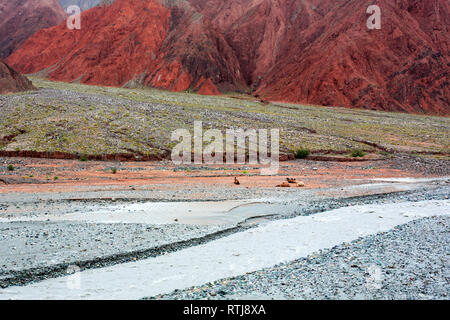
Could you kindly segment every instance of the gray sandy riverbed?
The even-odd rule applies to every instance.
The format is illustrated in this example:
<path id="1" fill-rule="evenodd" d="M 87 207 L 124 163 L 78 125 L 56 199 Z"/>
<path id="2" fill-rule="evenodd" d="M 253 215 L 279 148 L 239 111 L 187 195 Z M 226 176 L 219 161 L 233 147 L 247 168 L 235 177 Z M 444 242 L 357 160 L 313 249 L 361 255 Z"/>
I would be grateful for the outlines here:
<path id="1" fill-rule="evenodd" d="M 64 217 L 70 212 L 58 210 L 65 202 L 50 202 L 49 208 L 44 206 L 24 217 L 44 217 L 43 221 L 13 221 L 0 223 L 1 234 L 0 238 L 2 262 L 0 266 L 0 284 L 4 287 L 32 282 L 64 275 L 68 266 L 77 265 L 83 269 L 94 269 L 165 254 L 212 241 L 257 226 L 262 222 L 313 214 L 336 208 L 362 204 L 379 204 L 409 201 L 439 200 L 448 199 L 450 188 L 446 186 L 431 186 L 424 188 L 414 189 L 406 192 L 346 198 L 318 197 L 306 192 L 303 197 L 289 198 L 279 201 L 267 201 L 246 207 L 241 218 L 229 223 L 196 225 L 198 224 L 185 224 L 173 221 L 161 224 L 143 223 L 109 223 L 78 221 L 64 221 Z M 109 208 L 114 204 L 102 202 L 97 206 L 94 201 L 94 209 L 87 210 L 89 214 L 95 215 L 95 210 Z M 46 221 L 46 216 L 60 214 L 63 219 Z M 142 202 L 118 202 L 122 205 L 137 204 Z M 8 219 L 7 208 L 2 215 L 2 219 Z M 11 218 L 17 218 L 19 214 L 13 214 Z M 204 202 L 206 209 L 210 202 Z M 252 215 L 259 218 L 251 219 Z M 82 207 L 83 202 L 77 204 Z"/>
<path id="2" fill-rule="evenodd" d="M 450 299 L 450 218 L 446 216 L 420 219 L 398 227 L 391 231 L 361 238 L 351 243 L 345 243 L 328 250 L 320 251 L 306 258 L 245 275 L 218 281 L 201 286 L 156 297 L 158 299 L 361 299 Z"/>

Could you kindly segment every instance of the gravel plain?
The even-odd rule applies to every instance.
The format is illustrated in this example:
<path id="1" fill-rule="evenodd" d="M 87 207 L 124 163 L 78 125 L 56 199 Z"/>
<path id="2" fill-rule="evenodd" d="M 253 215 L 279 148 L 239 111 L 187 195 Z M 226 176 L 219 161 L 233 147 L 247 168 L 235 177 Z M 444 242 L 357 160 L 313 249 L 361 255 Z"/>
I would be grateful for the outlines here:
<path id="1" fill-rule="evenodd" d="M 368 165 L 363 171 L 370 173 L 386 167 L 448 177 L 450 170 L 448 152 L 448 118 L 442 118 L 372 111 L 322 108 L 311 106 L 260 103 L 227 97 L 210 97 L 154 90 L 110 88 L 53 82 L 36 78 L 38 92 L 0 96 L 0 108 L 5 116 L 0 119 L 0 151 L 11 152 L 26 151 L 67 153 L 78 156 L 118 154 L 153 155 L 164 158 L 173 147 L 170 137 L 173 130 L 181 128 L 192 129 L 194 120 L 202 120 L 205 128 L 281 128 L 281 151 L 291 152 L 301 147 L 308 148 L 315 154 L 331 154 L 347 157 L 353 149 L 362 149 L 377 156 L 377 163 Z M 104 184 L 97 186 L 75 186 L 76 191 L 63 190 L 66 185 L 56 186 L 52 192 L 20 192 L 28 185 L 48 186 L 54 183 L 77 183 L 90 164 L 81 161 L 59 164 L 48 159 L 36 160 L 33 167 L 26 158 L 0 158 L 0 183 L 1 187 L 19 186 L 0 195 L 0 219 L 68 214 L 76 212 L 90 213 L 114 205 L 126 205 L 145 202 L 170 201 L 215 201 L 245 199 L 262 199 L 275 215 L 235 225 L 186 225 L 175 223 L 161 225 L 143 224 L 60 222 L 0 222 L 0 287 L 21 285 L 65 275 L 68 266 L 76 265 L 83 269 L 94 269 L 156 256 L 209 242 L 219 238 L 257 226 L 260 221 L 290 218 L 352 205 L 448 199 L 450 192 L 449 180 L 420 185 L 403 192 L 354 192 L 350 177 L 346 188 L 315 190 L 231 187 L 204 185 L 183 186 L 166 183 L 151 191 L 148 186 L 126 185 L 127 191 L 107 183 L 115 180 L 109 176 L 112 168 L 140 175 L 148 168 L 131 168 L 119 162 L 104 162 L 94 176 Z M 422 219 L 386 233 L 361 239 L 350 244 L 344 244 L 304 259 L 247 275 L 159 297 L 165 299 L 238 299 L 242 298 L 319 299 L 341 298 L 346 299 L 446 299 L 449 292 L 449 218 Z M 324 177 L 334 165 L 330 162 L 298 160 L 298 174 L 303 176 L 306 169 Z M 186 172 L 186 179 L 205 174 L 207 167 L 186 166 L 175 169 Z M 150 169 L 156 171 L 173 170 L 165 161 Z M 235 176 L 236 172 L 226 169 L 220 176 L 225 179 Z M 235 170 L 248 171 L 247 166 Z"/>
<path id="2" fill-rule="evenodd" d="M 450 291 L 450 218 L 446 216 L 421 219 L 398 227 L 391 231 L 358 239 L 351 243 L 345 243 L 328 250 L 324 250 L 306 258 L 234 278 L 220 280 L 203 286 L 175 292 L 165 295 L 155 297 L 155 299 L 231 299 L 358 299 L 449 299 Z"/>
<path id="3" fill-rule="evenodd" d="M 227 226 L 199 226 L 172 224 L 158 225 L 136 224 L 108 224 L 56 222 L 13 222 L 9 223 L 0 223 L 0 255 L 2 259 L 0 267 L 0 277 L 16 271 L 31 268 L 43 268 L 58 264 L 92 260 L 98 257 L 105 258 L 126 252 L 131 253 L 163 246 L 168 244 L 203 236 L 223 230 Z"/>
<path id="4" fill-rule="evenodd" d="M 302 198 L 290 199 L 271 203 L 269 200 L 265 205 L 271 207 L 275 215 L 235 225 L 217 225 L 197 226 L 177 224 L 154 225 L 144 224 L 107 224 L 60 222 L 9 222 L 0 224 L 0 254 L 2 261 L 0 268 L 0 286 L 22 285 L 65 274 L 68 266 L 77 264 L 82 270 L 102 267 L 156 256 L 180 250 L 184 248 L 209 242 L 219 238 L 257 226 L 261 222 L 278 219 L 285 219 L 303 215 L 309 215 L 342 207 L 364 204 L 378 204 L 411 201 L 437 200 L 448 199 L 450 192 L 450 187 L 443 185 L 405 192 L 346 198 L 315 198 L 306 192 Z M 50 208 L 33 213 L 59 212 L 60 203 L 54 211 Z"/>
<path id="5" fill-rule="evenodd" d="M 0 119 L 0 150 L 13 151 L 27 150 L 41 152 L 63 152 L 78 155 L 108 155 L 122 153 L 166 158 L 174 146 L 171 135 L 174 130 L 182 128 L 192 130 L 193 122 L 201 119 L 205 128 L 214 128 L 224 130 L 228 128 L 259 129 L 280 128 L 280 147 L 282 152 L 292 152 L 301 147 L 307 148 L 316 154 L 327 152 L 349 155 L 354 148 L 372 152 L 389 152 L 404 151 L 410 153 L 432 152 L 448 156 L 448 118 L 340 108 L 338 113 L 334 108 L 276 103 L 264 104 L 258 101 L 250 101 L 246 95 L 243 99 L 229 96 L 211 97 L 185 93 L 174 93 L 161 90 L 114 88 L 54 82 L 34 77 L 33 82 L 40 89 L 34 92 L 0 96 L 0 108 L 5 116 Z"/>

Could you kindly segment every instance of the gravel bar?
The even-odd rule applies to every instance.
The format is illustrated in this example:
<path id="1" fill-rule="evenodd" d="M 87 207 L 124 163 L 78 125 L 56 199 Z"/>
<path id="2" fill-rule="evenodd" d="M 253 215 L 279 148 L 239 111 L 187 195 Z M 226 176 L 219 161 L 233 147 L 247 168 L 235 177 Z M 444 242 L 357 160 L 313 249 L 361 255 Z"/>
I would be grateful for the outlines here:
<path id="1" fill-rule="evenodd" d="M 222 280 L 199 287 L 156 297 L 158 299 L 326 299 L 449 299 L 450 291 L 450 269 L 449 265 L 450 251 L 450 217 L 434 217 L 421 219 L 398 227 L 391 231 L 358 239 L 352 243 L 339 245 L 329 250 L 324 250 L 306 258 L 234 278 Z"/>
<path id="2" fill-rule="evenodd" d="M 135 260 L 140 260 L 180 250 L 192 246 L 207 243 L 216 239 L 257 226 L 259 223 L 250 221 L 236 225 L 204 226 L 173 224 L 161 225 L 139 224 L 107 224 L 60 222 L 16 222 L 0 223 L 0 287 L 8 287 L 14 285 L 25 285 L 29 283 L 59 276 L 66 274 L 67 266 L 76 265 L 82 270 L 99 268 Z M 278 215 L 264 218 L 265 221 L 290 218 L 302 215 L 309 215 L 343 207 L 364 204 L 378 204 L 410 201 L 439 200 L 448 199 L 450 187 L 446 185 L 417 191 L 338 199 L 307 200 L 305 199 L 287 200 L 273 205 Z"/>
<path id="3" fill-rule="evenodd" d="M 204 226 L 183 225 L 179 224 L 154 225 L 142 224 L 104 224 L 55 222 L 13 222 L 9 223 L 0 223 L 0 287 L 4 288 L 13 285 L 23 285 L 33 282 L 64 275 L 69 267 L 75 265 L 81 270 L 95 268 L 99 268 L 115 264 L 138 260 L 154 256 L 161 255 L 187 247 L 210 241 L 238 231 L 225 225 L 221 226 L 214 225 Z"/>

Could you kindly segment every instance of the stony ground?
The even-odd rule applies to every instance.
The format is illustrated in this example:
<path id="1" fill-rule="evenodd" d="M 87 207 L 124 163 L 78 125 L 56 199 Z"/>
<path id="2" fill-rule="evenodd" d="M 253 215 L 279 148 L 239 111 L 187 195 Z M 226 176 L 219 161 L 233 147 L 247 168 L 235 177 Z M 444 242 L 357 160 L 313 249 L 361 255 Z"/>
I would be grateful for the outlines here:
<path id="1" fill-rule="evenodd" d="M 0 255 L 2 259 L 0 266 L 0 278 L 20 270 L 36 268 L 45 268 L 53 265 L 77 263 L 84 261 L 94 260 L 99 257 L 106 259 L 122 253 L 129 253 L 161 247 L 164 245 L 207 235 L 226 228 L 226 226 L 198 226 L 174 224 L 157 225 L 141 224 L 108 224 L 57 222 L 13 222 L 9 223 L 0 223 Z"/>
<path id="2" fill-rule="evenodd" d="M 146 202 L 203 201 L 206 207 L 210 201 L 259 199 L 275 213 L 264 221 L 312 214 L 339 207 L 359 204 L 448 199 L 449 153 L 449 119 L 444 118 L 354 110 L 282 104 L 263 104 L 245 96 L 228 95 L 220 97 L 209 97 L 147 89 L 106 88 L 53 82 L 35 78 L 34 83 L 41 89 L 36 92 L 0 96 L 0 151 L 18 151 L 65 152 L 78 155 L 76 160 L 0 157 L 0 219 L 5 219 L 0 225 L 0 286 L 23 284 L 65 274 L 68 265 L 77 264 L 86 269 L 143 259 L 207 242 L 257 225 L 261 218 L 237 225 L 188 225 L 172 222 L 164 225 L 123 223 L 107 224 L 44 220 L 51 215 L 61 217 L 73 213 L 90 213 L 116 205 L 124 206 Z M 241 277 L 163 297 L 224 298 L 256 297 L 287 298 L 445 298 L 448 291 L 448 268 L 440 259 L 448 258 L 448 221 L 443 218 L 420 221 L 388 233 L 361 240 L 306 259 Z M 205 128 L 281 128 L 281 151 L 290 152 L 300 147 L 308 148 L 316 155 L 351 160 L 350 152 L 355 149 L 367 150 L 370 154 L 355 162 L 299 160 L 282 162 L 279 173 L 271 177 L 260 176 L 260 166 L 240 165 L 207 166 L 203 165 L 174 166 L 169 160 L 150 162 L 84 161 L 83 155 L 127 153 L 138 155 L 166 155 L 173 146 L 169 135 L 177 128 L 191 128 L 195 120 L 202 120 Z M 366 288 L 366 269 L 373 265 L 381 267 L 385 289 L 373 291 Z M 305 183 L 305 188 L 276 188 L 289 176 Z M 395 183 L 384 178 L 438 178 L 432 182 Z M 7 219 L 45 217 L 41 222 L 14 222 Z M 432 255 L 428 262 L 419 261 L 421 256 Z M 306 288 L 315 286 L 320 289 L 312 292 Z M 411 252 L 405 252 L 411 239 Z M 236 176 L 241 185 L 233 184 Z M 396 247 L 401 254 L 394 254 Z M 406 265 L 409 256 L 412 262 Z"/>
<path id="3" fill-rule="evenodd" d="M 450 218 L 446 217 L 421 219 L 398 227 L 392 231 L 362 238 L 350 243 L 340 245 L 300 260 L 234 278 L 222 280 L 196 288 L 174 292 L 172 294 L 155 297 L 159 299 L 445 299 L 449 299 L 450 289 L 449 247 L 450 243 Z"/>
<path id="4" fill-rule="evenodd" d="M 359 110 L 339 109 L 312 106 L 292 105 L 279 103 L 263 104 L 249 97 L 229 94 L 221 97 L 210 97 L 184 93 L 174 93 L 151 89 L 120 89 L 53 82 L 33 77 L 34 84 L 41 90 L 34 92 L 0 96 L 0 108 L 2 115 L 0 122 L 0 150 L 13 151 L 64 152 L 81 156 L 126 153 L 137 155 L 167 156 L 175 144 L 171 139 L 171 132 L 184 127 L 192 132 L 194 121 L 203 121 L 203 127 L 224 130 L 228 128 L 259 129 L 279 128 L 281 137 L 280 147 L 282 152 L 292 152 L 299 148 L 309 148 L 314 154 L 331 153 L 348 155 L 355 149 L 365 150 L 381 157 L 388 157 L 390 153 L 402 151 L 410 153 L 432 153 L 439 157 L 449 158 L 449 118 L 433 117 Z"/>
<path id="5" fill-rule="evenodd" d="M 106 200 L 133 199 L 175 201 L 252 199 L 270 197 L 276 195 L 284 198 L 293 197 L 305 190 L 321 188 L 344 188 L 358 185 L 378 183 L 385 178 L 403 178 L 408 177 L 423 178 L 450 175 L 450 160 L 433 159 L 403 154 L 397 154 L 391 158 L 385 160 L 352 162 L 343 162 L 300 160 L 281 162 L 278 174 L 271 176 L 261 176 L 260 166 L 244 165 L 224 165 L 208 166 L 204 165 L 176 166 L 169 161 L 147 162 L 91 161 L 21 158 L 0 158 L 0 193 L 13 195 L 25 199 L 34 196 L 30 194 L 42 194 L 34 197 L 34 202 L 47 199 L 45 192 L 53 193 L 52 199 L 96 199 L 101 198 Z M 286 177 L 292 177 L 305 183 L 304 188 L 275 188 L 287 179 Z M 235 176 L 240 181 L 240 185 L 233 184 Z M 0 212 L 2 201 L 0 196 Z M 347 197 L 352 193 L 346 192 Z M 83 191 L 83 195 L 76 194 Z"/>
<path id="6" fill-rule="evenodd" d="M 206 206 L 212 201 L 260 199 L 273 215 L 270 219 L 279 219 L 312 214 L 342 206 L 364 203 L 382 203 L 386 201 L 418 201 L 430 199 L 440 199 L 448 195 L 448 179 L 444 178 L 449 169 L 448 160 L 430 159 L 408 155 L 404 155 L 383 160 L 356 162 L 339 162 L 300 160 L 283 162 L 278 175 L 267 177 L 259 175 L 259 168 L 246 165 L 216 166 L 187 166 L 177 167 L 167 161 L 155 162 L 115 162 L 14 158 L 0 158 L 0 219 L 6 219 L 0 226 L 2 232 L 0 238 L 2 261 L 0 265 L 0 284 L 4 286 L 43 279 L 63 274 L 70 264 L 81 265 L 85 268 L 95 268 L 145 258 L 200 243 L 191 239 L 202 238 L 200 244 L 217 238 L 209 236 L 221 230 L 229 230 L 218 237 L 243 230 L 235 224 L 216 226 L 183 225 L 172 220 L 167 224 L 157 226 L 153 224 L 120 223 L 108 224 L 64 221 L 64 216 L 72 214 L 89 214 L 116 206 L 122 207 L 149 202 L 182 202 L 203 201 Z M 304 188 L 277 188 L 276 185 L 286 180 L 286 177 L 294 177 L 306 183 Z M 392 183 L 389 178 L 419 178 L 411 183 Z M 39 222 L 12 222 L 8 219 L 26 219 L 43 217 Z M 161 248 L 180 241 L 188 241 L 184 244 Z M 45 221 L 49 217 L 60 217 L 58 221 Z M 420 182 L 422 178 L 435 179 L 433 182 Z M 234 184 L 234 177 L 239 177 L 240 186 Z M 117 168 L 117 173 L 112 173 L 111 168 Z M 247 223 L 244 227 L 253 226 Z"/>
<path id="7" fill-rule="evenodd" d="M 0 223 L 0 254 L 3 258 L 0 267 L 0 286 L 7 286 L 41 280 L 65 274 L 67 267 L 75 264 L 85 269 L 96 268 L 155 256 L 208 242 L 256 226 L 261 222 L 269 220 L 290 218 L 302 215 L 309 215 L 341 207 L 363 204 L 378 204 L 398 202 L 448 199 L 449 191 L 448 182 L 443 181 L 441 185 L 424 187 L 419 184 L 415 186 L 415 190 L 400 193 L 376 194 L 369 196 L 346 197 L 342 195 L 336 198 L 334 189 L 309 191 L 277 202 L 267 200 L 264 204 L 273 215 L 250 223 L 211 225 L 187 225 L 176 222 L 156 225 L 144 223 L 85 223 L 81 221 L 65 221 L 64 215 L 80 212 L 86 215 L 95 210 L 110 205 L 112 202 L 93 201 L 88 203 L 76 202 L 66 208 L 67 201 L 51 201 L 42 203 L 38 206 L 33 202 L 15 202 L 14 197 L 3 196 L 3 201 L 7 201 L 7 206 L 2 208 L 0 216 L 4 221 Z M 44 217 L 42 221 L 25 221 L 31 217 Z M 21 222 L 7 221 L 11 218 L 21 218 L 26 220 Z M 139 200 L 125 202 L 118 201 L 125 206 L 134 203 Z M 59 215 L 62 221 L 52 220 Z M 255 211 L 253 216 L 260 216 L 259 211 Z"/>

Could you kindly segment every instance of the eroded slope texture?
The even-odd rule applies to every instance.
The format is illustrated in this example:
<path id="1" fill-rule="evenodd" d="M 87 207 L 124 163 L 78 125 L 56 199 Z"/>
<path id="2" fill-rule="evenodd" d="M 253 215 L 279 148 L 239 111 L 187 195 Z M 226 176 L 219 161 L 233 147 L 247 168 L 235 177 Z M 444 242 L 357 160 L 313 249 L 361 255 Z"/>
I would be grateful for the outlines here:
<path id="1" fill-rule="evenodd" d="M 8 57 L 13 52 L 17 49 L 31 36 L 37 31 L 46 28 L 54 26 L 59 24 L 65 20 L 66 15 L 62 8 L 59 4 L 57 0 L 0 0 L 0 59 Z"/>
<path id="2" fill-rule="evenodd" d="M 64 24 L 39 32 L 28 40 L 25 45 L 7 60 L 22 73 L 33 73 L 44 70 L 50 79 L 114 86 L 133 86 L 142 85 L 178 91 L 191 89 L 204 94 L 215 94 L 226 91 L 252 90 L 255 95 L 271 100 L 372 109 L 450 115 L 448 74 L 449 70 L 449 3 L 444 0 L 379 0 L 375 2 L 381 9 L 382 26 L 381 30 L 368 30 L 366 23 L 369 16 L 365 10 L 375 1 L 359 0 L 336 1 L 318 0 L 115 0 L 83 12 L 81 30 L 68 30 Z"/>

